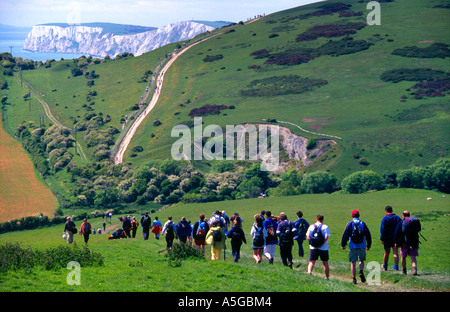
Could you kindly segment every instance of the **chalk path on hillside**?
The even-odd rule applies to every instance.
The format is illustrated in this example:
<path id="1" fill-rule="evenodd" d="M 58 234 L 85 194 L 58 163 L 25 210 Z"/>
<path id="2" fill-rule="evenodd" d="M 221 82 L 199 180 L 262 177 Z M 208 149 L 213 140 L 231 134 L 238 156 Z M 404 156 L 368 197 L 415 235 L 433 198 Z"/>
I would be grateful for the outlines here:
<path id="1" fill-rule="evenodd" d="M 154 91 L 150 102 L 145 109 L 136 119 L 125 136 L 122 140 L 120 144 L 117 152 L 114 158 L 115 164 L 120 164 L 123 160 L 123 156 L 127 148 L 139 126 L 150 112 L 155 106 L 159 98 L 160 93 L 163 85 L 164 77 L 166 72 L 179 56 L 194 46 L 204 41 L 214 37 L 218 35 L 217 33 L 216 35 L 203 39 L 185 48 L 177 53 L 173 53 L 171 58 L 161 70 L 157 75 L 156 83 L 156 87 Z"/>
<path id="2" fill-rule="evenodd" d="M 278 123 L 283 123 L 292 125 L 307 133 L 308 133 L 320 136 L 324 136 L 338 139 L 342 140 L 342 138 L 338 136 L 328 135 L 329 134 L 316 133 L 302 128 L 298 125 L 287 121 L 279 121 L 277 120 Z"/>
<path id="3" fill-rule="evenodd" d="M 156 80 L 156 85 L 157 87 L 153 93 L 152 98 L 150 102 L 145 109 L 136 119 L 122 140 L 120 144 L 117 152 L 114 158 L 115 164 L 119 164 L 123 162 L 123 156 L 136 131 L 139 126 L 154 107 L 159 99 L 160 92 L 162 88 L 163 84 L 164 76 L 166 72 L 175 61 L 181 55 L 194 46 L 202 42 L 222 34 L 224 32 L 221 32 L 207 38 L 200 40 L 193 44 L 188 46 L 181 50 L 177 53 L 173 53 L 172 57 L 162 69 L 159 73 Z M 258 18 L 253 20 L 246 23 L 249 24 L 254 22 L 260 18 Z"/>

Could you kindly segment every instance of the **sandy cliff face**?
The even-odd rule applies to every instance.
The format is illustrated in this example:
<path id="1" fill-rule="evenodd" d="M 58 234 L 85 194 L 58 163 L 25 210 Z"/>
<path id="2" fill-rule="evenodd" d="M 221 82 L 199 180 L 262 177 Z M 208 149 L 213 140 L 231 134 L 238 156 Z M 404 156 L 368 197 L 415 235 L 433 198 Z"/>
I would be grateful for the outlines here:
<path id="1" fill-rule="evenodd" d="M 201 33 L 213 30 L 214 27 L 191 21 L 184 21 L 175 23 L 153 30 L 130 35 L 115 35 L 112 33 L 104 33 L 102 27 L 75 26 L 69 26 L 65 27 L 48 25 L 35 25 L 28 35 L 24 45 L 24 49 L 29 51 L 40 52 L 79 53 L 103 57 L 107 55 L 111 56 L 115 56 L 124 52 L 132 53 L 137 56 L 170 43 L 190 39 Z"/>

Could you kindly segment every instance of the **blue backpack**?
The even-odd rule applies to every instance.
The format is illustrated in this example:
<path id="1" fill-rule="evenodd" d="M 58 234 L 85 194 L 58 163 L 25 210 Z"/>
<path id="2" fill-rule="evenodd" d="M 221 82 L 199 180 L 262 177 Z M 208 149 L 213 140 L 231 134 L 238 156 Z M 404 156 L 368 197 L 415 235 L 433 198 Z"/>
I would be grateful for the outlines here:
<path id="1" fill-rule="evenodd" d="M 206 223 L 207 222 L 204 221 L 200 222 L 198 226 L 196 235 L 201 237 L 206 236 Z"/>

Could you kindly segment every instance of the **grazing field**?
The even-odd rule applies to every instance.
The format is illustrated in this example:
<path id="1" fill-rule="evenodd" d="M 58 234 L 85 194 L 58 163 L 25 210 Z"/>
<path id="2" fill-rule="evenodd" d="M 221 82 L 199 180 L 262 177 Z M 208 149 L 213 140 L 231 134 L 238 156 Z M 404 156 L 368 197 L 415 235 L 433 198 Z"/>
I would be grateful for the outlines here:
<path id="1" fill-rule="evenodd" d="M 36 215 L 40 213 L 50 216 L 52 216 L 58 205 L 56 198 L 49 189 L 43 183 L 34 170 L 32 162 L 19 143 L 7 134 L 3 129 L 1 121 L 0 122 L 0 213 L 0 222 L 23 217 Z"/>
<path id="2" fill-rule="evenodd" d="M 39 267 L 10 271 L 0 276 L 0 291 L 57 291 L 104 292 L 111 291 L 210 292 L 302 292 L 407 291 L 448 291 L 450 287 L 449 257 L 450 251 L 447 242 L 450 230 L 442 224 L 447 224 L 450 211 L 449 199 L 442 194 L 426 190 L 397 189 L 358 195 L 341 194 L 288 196 L 280 198 L 254 199 L 215 203 L 179 205 L 151 214 L 152 218 L 158 216 L 163 223 L 170 214 L 177 223 L 183 215 L 194 223 L 202 211 L 208 218 L 214 210 L 224 210 L 229 216 L 238 211 L 244 220 L 243 227 L 248 244 L 241 247 L 241 260 L 237 264 L 233 262 L 228 241 L 225 260 L 209 261 L 210 247 L 206 247 L 206 259 L 183 259 L 180 266 L 170 265 L 165 255 L 165 239 L 155 240 L 152 234 L 148 241 L 143 241 L 141 227 L 135 239 L 107 240 L 107 235 L 91 235 L 88 246 L 91 251 L 100 253 L 104 258 L 103 266 L 81 267 L 81 285 L 67 285 L 66 278 L 69 271 L 64 268 L 47 271 Z M 348 259 L 348 250 L 342 251 L 339 245 L 343 231 L 353 209 L 360 209 L 361 219 L 366 222 L 372 234 L 373 244 L 367 255 L 367 262 L 382 263 L 383 248 L 379 241 L 379 226 L 384 213 L 384 207 L 389 204 L 394 208 L 394 212 L 400 215 L 406 208 L 421 219 L 423 236 L 428 240 L 420 245 L 418 261 L 418 276 L 411 276 L 409 257 L 407 261 L 409 275 L 405 275 L 391 270 L 381 272 L 380 285 L 352 284 Z M 252 257 L 250 230 L 254 215 L 263 209 L 270 210 L 276 215 L 284 211 L 290 220 L 295 220 L 295 213 L 299 208 L 304 212 L 304 216 L 311 224 L 319 212 L 325 216 L 324 223 L 330 227 L 330 280 L 325 280 L 321 264 L 317 263 L 312 276 L 306 274 L 309 253 L 303 258 L 297 257 L 297 247 L 293 248 L 294 261 L 293 270 L 283 266 L 277 249 L 275 263 L 270 266 L 265 258 L 261 264 L 256 264 Z M 63 224 L 52 227 L 0 235 L 0 244 L 20 242 L 22 246 L 40 250 L 67 245 L 62 238 Z M 116 214 L 107 224 L 108 229 L 113 230 L 121 225 Z M 103 222 L 101 218 L 89 219 L 94 228 L 101 227 Z M 76 234 L 75 241 L 78 246 L 84 245 L 82 237 Z M 82 223 L 76 221 L 78 229 Z M 371 272 L 366 268 L 366 276 Z"/>

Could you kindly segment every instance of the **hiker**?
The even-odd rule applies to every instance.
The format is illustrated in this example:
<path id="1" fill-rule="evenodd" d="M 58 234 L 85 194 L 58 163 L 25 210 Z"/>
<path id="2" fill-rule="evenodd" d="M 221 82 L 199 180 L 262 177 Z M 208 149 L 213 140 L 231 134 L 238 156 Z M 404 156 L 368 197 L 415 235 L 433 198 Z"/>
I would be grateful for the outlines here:
<path id="1" fill-rule="evenodd" d="M 108 240 L 117 239 L 127 238 L 126 233 L 123 229 L 116 229 L 115 232 L 112 233 L 108 238 Z"/>
<path id="2" fill-rule="evenodd" d="M 170 216 L 169 215 L 168 220 L 164 225 L 162 233 L 162 235 L 163 237 L 165 233 L 167 233 L 166 237 L 167 249 L 171 249 L 172 247 L 174 238 L 177 237 L 177 228 L 175 224 L 172 220 L 172 217 Z"/>
<path id="3" fill-rule="evenodd" d="M 103 222 L 103 232 L 107 231 L 106 230 L 106 222 Z"/>
<path id="4" fill-rule="evenodd" d="M 263 225 L 263 220 L 259 214 L 254 215 L 255 221 L 252 227 L 250 234 L 253 240 L 252 239 L 253 258 L 255 259 L 256 263 L 261 263 L 262 259 L 262 255 L 266 242 L 267 231 L 266 230 Z"/>
<path id="5" fill-rule="evenodd" d="M 238 223 L 241 228 L 242 228 L 243 220 L 239 215 L 238 211 L 237 213 L 236 211 L 230 219 L 231 223 L 232 222 L 235 220 L 239 220 L 239 223 Z"/>
<path id="6" fill-rule="evenodd" d="M 293 257 L 292 255 L 293 239 L 296 235 L 296 229 L 293 222 L 289 221 L 285 213 L 283 211 L 280 215 L 280 221 L 278 224 L 277 234 L 279 237 L 280 255 L 284 266 L 287 266 L 292 269 L 292 263 Z"/>
<path id="7" fill-rule="evenodd" d="M 240 258 L 240 250 L 243 241 L 246 245 L 247 243 L 245 236 L 245 234 L 240 226 L 240 222 L 239 219 L 235 219 L 231 228 L 227 233 L 227 237 L 231 239 L 232 254 L 234 258 L 234 262 L 237 263 Z"/>
<path id="8" fill-rule="evenodd" d="M 149 212 L 145 212 L 145 213 L 142 217 L 140 221 L 143 229 L 143 234 L 144 240 L 148 240 L 149 236 L 149 232 L 151 224 L 151 218 L 148 213 Z"/>
<path id="9" fill-rule="evenodd" d="M 222 217 L 223 217 L 225 221 L 226 228 L 227 232 L 230 227 L 231 222 L 229 217 L 227 217 L 229 216 L 225 214 L 225 211 L 222 211 Z"/>
<path id="10" fill-rule="evenodd" d="M 91 235 L 91 228 L 92 228 L 90 223 L 89 222 L 88 223 L 86 217 L 85 219 L 84 217 L 83 222 L 80 228 L 80 235 L 82 234 L 84 237 L 84 241 L 86 245 L 87 245 L 89 238 L 90 233 Z"/>
<path id="11" fill-rule="evenodd" d="M 276 247 L 278 242 L 277 231 L 278 225 L 277 223 L 272 217 L 271 211 L 265 211 L 265 212 L 267 218 L 263 221 L 263 225 L 267 233 L 266 242 L 263 253 L 268 260 L 270 264 L 273 264 Z"/>
<path id="12" fill-rule="evenodd" d="M 125 232 L 127 237 L 131 237 L 130 234 L 131 227 L 131 223 L 130 216 L 126 216 L 122 221 L 122 227 Z"/>
<path id="13" fill-rule="evenodd" d="M 221 228 L 218 220 L 214 220 L 212 223 L 210 228 L 206 236 L 205 241 L 207 244 L 211 245 L 211 260 L 219 260 L 220 258 L 222 249 L 225 249 L 226 247 L 225 243 L 226 237 L 224 230 Z"/>
<path id="14" fill-rule="evenodd" d="M 155 219 L 152 224 L 152 233 L 154 233 L 155 237 L 155 239 L 159 240 L 160 234 L 160 233 L 162 230 L 162 223 L 159 221 L 157 216 L 156 215 Z"/>
<path id="15" fill-rule="evenodd" d="M 178 238 L 180 243 L 186 243 L 187 239 L 191 234 L 192 229 L 191 229 L 190 225 L 184 216 L 183 216 L 177 226 L 177 230 Z"/>
<path id="16" fill-rule="evenodd" d="M 133 217 L 131 221 L 131 237 L 134 238 L 135 238 L 137 229 L 138 229 L 139 224 L 135 217 Z"/>
<path id="17" fill-rule="evenodd" d="M 402 221 L 400 217 L 393 213 L 393 210 L 391 206 L 386 206 L 385 211 L 386 213 L 381 222 L 380 231 L 380 238 L 381 242 L 384 246 L 384 250 L 383 263 L 382 267 L 386 272 L 388 267 L 388 263 L 391 247 L 393 252 L 394 258 L 394 265 L 393 270 L 398 271 L 399 267 L 398 266 L 399 262 L 398 249 L 395 245 L 395 231 L 398 224 Z"/>
<path id="18" fill-rule="evenodd" d="M 265 219 L 265 214 L 266 214 L 265 210 L 261 210 L 260 215 L 262 220 L 264 221 Z"/>
<path id="19" fill-rule="evenodd" d="M 224 218 L 222 216 L 222 212 L 217 210 L 213 215 L 213 216 L 210 220 L 210 226 L 212 225 L 215 220 L 217 220 L 219 222 L 219 226 L 223 229 L 224 229 L 224 233 L 226 230 L 226 222 Z"/>
<path id="20" fill-rule="evenodd" d="M 369 229 L 365 223 L 359 219 L 360 215 L 358 210 L 353 210 L 351 214 L 352 220 L 348 222 L 346 226 L 342 237 L 341 244 L 341 248 L 345 251 L 347 242 L 350 240 L 349 245 L 349 262 L 351 262 L 351 272 L 352 276 L 353 284 L 357 284 L 356 275 L 356 261 L 360 260 L 359 261 L 359 276 L 363 284 L 366 281 L 363 270 L 364 270 L 364 262 L 366 259 L 366 251 L 370 250 L 371 244 L 371 235 Z"/>
<path id="21" fill-rule="evenodd" d="M 73 242 L 73 234 L 77 233 L 77 231 L 75 223 L 72 221 L 70 215 L 68 218 L 67 216 L 67 221 L 66 221 L 63 233 L 66 233 L 67 237 L 67 243 L 70 244 Z"/>
<path id="22" fill-rule="evenodd" d="M 402 272 L 405 276 L 407 274 L 406 263 L 406 259 L 409 254 L 412 264 L 412 271 L 413 275 L 417 275 L 417 261 L 419 245 L 419 233 L 421 230 L 421 225 L 419 219 L 416 217 L 411 217 L 409 211 L 404 211 L 402 214 L 403 218 L 402 222 L 398 223 L 395 233 L 395 242 L 396 246 L 401 248 L 400 253 L 401 256 Z"/>
<path id="23" fill-rule="evenodd" d="M 296 212 L 298 219 L 294 222 L 294 226 L 296 229 L 296 235 L 293 239 L 297 241 L 298 247 L 298 253 L 299 257 L 304 257 L 303 241 L 306 239 L 306 232 L 310 225 L 303 217 L 303 215 L 302 211 L 298 211 Z"/>
<path id="24" fill-rule="evenodd" d="M 202 213 L 199 216 L 199 220 L 194 224 L 193 231 L 194 244 L 200 249 L 202 250 L 203 254 L 205 254 L 205 249 L 206 241 L 205 243 L 206 235 L 210 228 L 208 223 L 205 219 L 205 215 L 206 214 Z"/>
<path id="25" fill-rule="evenodd" d="M 192 246 L 193 232 L 193 225 L 191 224 L 191 220 L 188 220 L 188 224 L 190 228 L 190 233 L 188 237 L 188 244 Z"/>
<path id="26" fill-rule="evenodd" d="M 310 246 L 310 254 L 308 268 L 308 274 L 312 274 L 313 269 L 316 261 L 320 258 L 322 262 L 326 279 L 329 279 L 329 253 L 328 251 L 329 247 L 327 241 L 330 235 L 329 229 L 327 225 L 323 224 L 324 216 L 320 214 L 316 218 L 316 223 L 310 226 L 307 231 L 306 237 Z"/>

